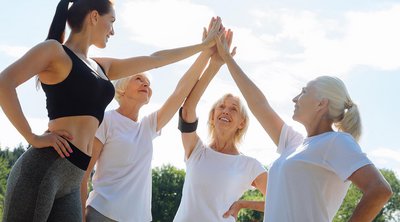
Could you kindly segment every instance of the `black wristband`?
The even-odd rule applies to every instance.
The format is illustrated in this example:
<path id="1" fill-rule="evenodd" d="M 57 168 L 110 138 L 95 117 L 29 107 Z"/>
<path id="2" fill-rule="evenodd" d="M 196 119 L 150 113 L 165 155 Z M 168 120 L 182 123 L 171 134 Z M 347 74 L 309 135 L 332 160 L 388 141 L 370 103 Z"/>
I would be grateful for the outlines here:
<path id="1" fill-rule="evenodd" d="M 178 129 L 183 133 L 190 133 L 196 131 L 198 123 L 198 119 L 196 119 L 196 121 L 192 123 L 188 123 L 183 120 L 182 115 L 182 106 L 179 110 L 179 118 Z"/>

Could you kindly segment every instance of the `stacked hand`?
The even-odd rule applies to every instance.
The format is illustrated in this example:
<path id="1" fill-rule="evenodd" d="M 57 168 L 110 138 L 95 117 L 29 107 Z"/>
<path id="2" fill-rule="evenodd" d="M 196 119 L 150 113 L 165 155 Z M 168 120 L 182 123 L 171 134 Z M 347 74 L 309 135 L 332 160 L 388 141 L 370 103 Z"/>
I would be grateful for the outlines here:
<path id="1" fill-rule="evenodd" d="M 231 30 L 227 30 L 229 31 L 224 35 L 222 35 L 218 38 L 216 38 L 216 45 L 218 53 L 220 57 L 224 62 L 229 58 L 235 55 L 236 53 L 236 48 L 235 46 L 231 52 L 230 53 L 230 49 L 233 37 L 233 33 Z"/>
<path id="2" fill-rule="evenodd" d="M 211 57 L 211 63 L 216 66 L 222 66 L 225 62 L 223 58 L 217 48 L 217 45 L 219 41 L 222 45 L 223 43 L 223 48 L 227 50 L 230 55 L 230 56 L 234 56 L 236 53 L 236 48 L 235 46 L 231 52 L 229 52 L 232 42 L 233 36 L 233 32 L 229 29 L 225 32 L 225 28 L 222 24 L 221 17 L 216 17 L 218 18 L 212 18 L 209 25 L 208 29 L 204 28 L 203 33 L 203 43 L 207 42 L 211 42 L 210 40 L 211 36 L 214 36 L 213 43 L 211 47 L 207 49 L 212 56 Z M 217 34 L 216 33 L 215 35 L 216 31 L 218 25 L 219 27 Z"/>
<path id="3" fill-rule="evenodd" d="M 202 40 L 203 40 L 202 44 L 206 45 L 207 48 L 211 48 L 211 47 L 215 46 L 216 42 L 215 43 L 215 38 L 221 36 L 224 32 L 225 30 L 223 26 L 222 25 L 222 21 L 220 17 L 216 17 L 216 18 L 213 17 L 210 22 L 209 25 L 208 29 L 204 28 L 203 32 L 203 36 Z"/>

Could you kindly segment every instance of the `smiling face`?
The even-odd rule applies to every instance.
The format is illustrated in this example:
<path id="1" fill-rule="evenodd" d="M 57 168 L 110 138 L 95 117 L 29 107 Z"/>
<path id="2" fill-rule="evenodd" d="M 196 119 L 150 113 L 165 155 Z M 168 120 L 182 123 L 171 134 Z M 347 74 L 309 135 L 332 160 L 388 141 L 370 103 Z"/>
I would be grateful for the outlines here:
<path id="1" fill-rule="evenodd" d="M 93 43 L 96 47 L 101 48 L 105 48 L 107 43 L 110 36 L 114 35 L 114 31 L 113 24 L 114 23 L 116 18 L 115 15 L 115 11 L 113 7 L 111 7 L 110 12 L 107 13 L 103 15 L 99 15 L 96 11 L 91 12 L 90 16 L 92 16 L 92 20 L 95 20 L 94 24 Z"/>
<path id="2" fill-rule="evenodd" d="M 228 94 L 223 97 L 216 103 L 214 105 L 210 112 L 209 119 L 209 131 L 212 138 L 214 138 L 219 134 L 231 134 L 235 143 L 240 141 L 245 132 L 247 128 L 248 122 L 248 117 L 246 112 L 244 108 L 241 103 L 240 99 L 230 94 Z"/>

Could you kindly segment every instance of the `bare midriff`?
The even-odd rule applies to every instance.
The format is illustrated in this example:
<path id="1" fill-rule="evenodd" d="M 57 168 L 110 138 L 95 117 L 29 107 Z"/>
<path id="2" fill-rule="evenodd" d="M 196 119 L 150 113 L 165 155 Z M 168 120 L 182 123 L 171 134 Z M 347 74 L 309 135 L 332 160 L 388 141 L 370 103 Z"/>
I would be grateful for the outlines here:
<path id="1" fill-rule="evenodd" d="M 95 117 L 91 116 L 70 116 L 68 117 L 63 117 L 51 120 L 48 125 L 48 129 L 50 132 L 63 130 L 69 133 L 72 139 L 68 140 L 80 150 L 86 154 L 91 156 L 94 137 L 99 125 L 99 121 Z"/>

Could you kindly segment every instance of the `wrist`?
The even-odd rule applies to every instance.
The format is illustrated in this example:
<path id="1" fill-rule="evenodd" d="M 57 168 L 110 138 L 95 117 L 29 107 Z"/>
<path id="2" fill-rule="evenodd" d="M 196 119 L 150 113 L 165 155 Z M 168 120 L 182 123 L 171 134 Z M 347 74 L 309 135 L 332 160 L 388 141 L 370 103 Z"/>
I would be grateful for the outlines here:
<path id="1" fill-rule="evenodd" d="M 28 144 L 32 144 L 35 139 L 37 135 L 31 132 L 27 134 L 24 136 L 24 137 L 28 143 Z"/>
<path id="2" fill-rule="evenodd" d="M 245 201 L 241 200 L 237 200 L 236 203 L 239 209 L 239 210 L 245 208 L 246 208 L 246 206 Z"/>

